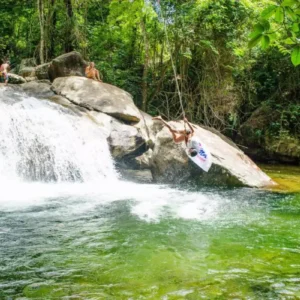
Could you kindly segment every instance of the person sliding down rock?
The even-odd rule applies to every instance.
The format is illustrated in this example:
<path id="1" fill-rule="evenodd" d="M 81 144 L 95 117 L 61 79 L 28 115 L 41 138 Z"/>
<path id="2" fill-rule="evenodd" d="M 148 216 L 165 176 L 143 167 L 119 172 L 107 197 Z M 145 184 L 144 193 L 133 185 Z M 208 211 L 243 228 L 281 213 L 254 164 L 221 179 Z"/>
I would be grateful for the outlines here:
<path id="1" fill-rule="evenodd" d="M 198 152 L 192 140 L 191 140 L 193 136 L 194 132 L 192 125 L 188 122 L 187 117 L 182 120 L 188 125 L 189 129 L 180 130 L 176 130 L 171 127 L 167 122 L 163 120 L 161 116 L 158 116 L 151 119 L 160 121 L 169 129 L 172 134 L 174 142 L 178 144 L 178 143 L 185 142 L 186 145 L 189 151 L 189 155 L 192 157 L 196 156 Z"/>
<path id="2" fill-rule="evenodd" d="M 103 81 L 100 79 L 99 71 L 95 68 L 95 64 L 94 62 L 90 62 L 89 66 L 86 67 L 85 74 L 87 78 L 91 79 L 101 82 Z"/>

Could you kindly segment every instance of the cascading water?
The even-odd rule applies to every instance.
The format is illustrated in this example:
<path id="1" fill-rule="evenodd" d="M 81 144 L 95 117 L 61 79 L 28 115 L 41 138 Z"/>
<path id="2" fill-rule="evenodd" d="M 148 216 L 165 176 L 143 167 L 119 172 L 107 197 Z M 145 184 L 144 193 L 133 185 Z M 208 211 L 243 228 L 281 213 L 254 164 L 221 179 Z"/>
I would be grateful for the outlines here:
<path id="1" fill-rule="evenodd" d="M 104 134 L 100 128 L 89 119 L 78 115 L 70 110 L 54 103 L 15 93 L 0 88 L 0 177 L 29 181 L 61 182 L 90 181 L 100 181 L 104 179 L 115 179 L 117 176 Z"/>
<path id="2" fill-rule="evenodd" d="M 92 121 L 56 104 L 4 90 L 0 89 L 0 299 L 166 299 L 300 299 L 299 263 L 300 235 L 299 225 L 300 195 L 281 195 L 253 189 L 237 189 L 199 188 L 193 191 L 160 185 L 143 185 L 119 181 L 108 147 L 104 133 Z"/>

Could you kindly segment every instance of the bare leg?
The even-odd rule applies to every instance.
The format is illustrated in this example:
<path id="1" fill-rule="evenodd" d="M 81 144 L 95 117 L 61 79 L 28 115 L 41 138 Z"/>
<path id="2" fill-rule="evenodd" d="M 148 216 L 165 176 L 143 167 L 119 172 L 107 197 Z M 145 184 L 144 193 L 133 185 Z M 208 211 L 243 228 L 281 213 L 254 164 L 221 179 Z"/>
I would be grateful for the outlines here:
<path id="1" fill-rule="evenodd" d="M 163 120 L 161 116 L 157 116 L 159 117 L 153 117 L 152 120 L 156 120 L 161 121 L 172 133 L 173 131 L 173 130 L 171 126 L 165 121 Z"/>
<path id="2" fill-rule="evenodd" d="M 180 134 L 178 134 L 178 132 L 171 127 L 167 122 L 163 120 L 161 116 L 156 117 L 152 118 L 153 120 L 157 120 L 162 122 L 170 131 L 172 135 L 173 139 L 175 143 L 180 143 L 184 141 L 185 139 L 184 135 Z"/>
<path id="3" fill-rule="evenodd" d="M 96 80 L 100 81 L 101 82 L 102 82 L 99 75 L 99 71 L 97 70 L 95 70 L 95 74 Z"/>

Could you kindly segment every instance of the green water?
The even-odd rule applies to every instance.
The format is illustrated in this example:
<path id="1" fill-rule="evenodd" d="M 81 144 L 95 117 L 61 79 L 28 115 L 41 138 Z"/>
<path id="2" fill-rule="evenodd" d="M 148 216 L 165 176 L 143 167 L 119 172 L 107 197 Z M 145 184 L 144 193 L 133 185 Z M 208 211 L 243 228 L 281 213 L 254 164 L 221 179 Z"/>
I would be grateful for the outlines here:
<path id="1" fill-rule="evenodd" d="M 119 188 L 113 187 L 101 192 L 83 192 L 79 195 L 56 192 L 56 196 L 41 196 L 41 199 L 19 201 L 15 206 L 11 202 L 0 201 L 0 299 L 199 299 L 300 299 L 300 193 L 281 193 L 243 188 L 228 190 L 213 189 L 179 190 L 174 187 L 142 185 L 125 183 Z"/>

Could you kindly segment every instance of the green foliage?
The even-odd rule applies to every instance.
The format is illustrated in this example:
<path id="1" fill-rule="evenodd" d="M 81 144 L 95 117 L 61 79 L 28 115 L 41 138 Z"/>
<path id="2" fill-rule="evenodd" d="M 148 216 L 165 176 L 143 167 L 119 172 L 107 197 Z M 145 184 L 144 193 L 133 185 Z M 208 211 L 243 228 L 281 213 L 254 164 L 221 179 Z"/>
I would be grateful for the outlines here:
<path id="1" fill-rule="evenodd" d="M 292 67 L 300 64 L 300 15 L 299 0 L 190 0 L 180 1 L 176 0 L 160 1 L 160 6 L 156 0 L 44 0 L 45 57 L 47 61 L 72 49 L 81 52 L 86 60 L 93 60 L 103 75 L 104 81 L 123 88 L 132 94 L 137 105 L 141 108 L 145 99 L 148 112 L 152 114 L 160 114 L 171 119 L 177 119 L 182 117 L 171 60 L 172 57 L 176 70 L 176 75 L 183 97 L 183 105 L 189 119 L 218 129 L 233 136 L 239 130 L 239 126 L 266 100 L 281 117 L 281 121 L 270 121 L 270 127 L 275 135 L 285 130 L 294 135 L 299 131 L 299 112 L 297 104 L 300 94 L 298 87 L 299 79 L 298 68 Z M 19 63 L 22 58 L 35 57 L 39 61 L 40 31 L 39 17 L 36 0 L 7 0 L 0 7 L 1 18 L 0 35 L 0 58 L 9 57 L 13 64 Z M 71 6 L 71 12 L 66 5 L 67 1 Z M 163 26 L 166 25 L 167 37 Z"/>
<path id="2" fill-rule="evenodd" d="M 277 0 L 265 8 L 260 15 L 260 20 L 253 28 L 250 38 L 249 46 L 253 47 L 260 43 L 263 50 L 265 50 L 269 45 L 277 47 L 281 49 L 287 48 L 291 54 L 291 60 L 294 66 L 298 66 L 300 63 L 300 55 L 299 51 L 300 43 L 299 27 L 300 19 L 300 15 L 299 2 L 296 0 L 285 0 L 279 1 Z M 267 26 L 261 26 L 262 22 L 269 25 Z"/>

